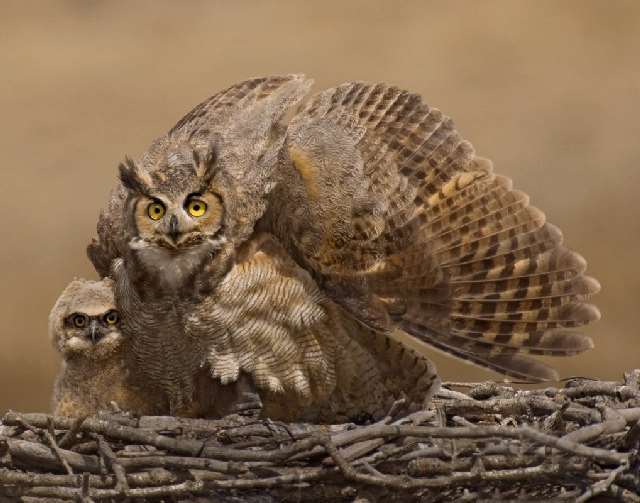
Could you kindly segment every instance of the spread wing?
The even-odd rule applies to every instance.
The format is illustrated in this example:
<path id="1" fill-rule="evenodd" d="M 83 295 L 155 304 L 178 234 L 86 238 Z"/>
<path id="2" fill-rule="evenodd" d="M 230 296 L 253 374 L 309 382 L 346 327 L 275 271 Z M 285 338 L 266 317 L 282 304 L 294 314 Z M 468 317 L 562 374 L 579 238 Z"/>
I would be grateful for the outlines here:
<path id="1" fill-rule="evenodd" d="M 388 85 L 351 82 L 318 94 L 291 121 L 282 160 L 282 182 L 274 194 L 267 221 L 295 259 L 311 272 L 327 293 L 359 320 L 382 331 L 395 326 L 448 353 L 511 376 L 537 380 L 557 377 L 553 369 L 522 354 L 571 355 L 592 347 L 590 338 L 567 329 L 599 319 L 599 311 L 586 300 L 600 288 L 596 281 L 584 275 L 586 264 L 583 258 L 563 246 L 561 231 L 545 221 L 544 213 L 529 205 L 528 195 L 513 189 L 509 180 L 493 173 L 490 162 L 475 156 L 472 146 L 459 135 L 450 119 L 422 102 L 419 96 Z"/>

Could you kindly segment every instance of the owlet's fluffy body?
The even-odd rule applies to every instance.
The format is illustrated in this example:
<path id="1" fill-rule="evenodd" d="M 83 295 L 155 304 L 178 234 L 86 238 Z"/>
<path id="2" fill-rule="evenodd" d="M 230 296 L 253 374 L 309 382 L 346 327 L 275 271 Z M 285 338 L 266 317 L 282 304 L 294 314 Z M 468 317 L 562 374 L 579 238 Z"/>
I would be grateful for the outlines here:
<path id="1" fill-rule="evenodd" d="M 584 274 L 585 260 L 562 245 L 562 236 L 509 180 L 494 174 L 490 162 L 476 156 L 471 145 L 461 138 L 450 119 L 423 103 L 419 96 L 385 84 L 348 83 L 319 93 L 302 104 L 311 82 L 299 75 L 255 79 L 235 85 L 198 105 L 136 161 L 127 160 L 120 168 L 120 181 L 98 223 L 98 238 L 89 248 L 89 255 L 100 274 L 114 276 L 117 304 L 130 339 L 129 364 L 139 366 L 154 390 L 166 396 L 172 413 L 182 413 L 205 401 L 212 385 L 251 382 L 261 394 L 266 413 L 284 419 L 333 419 L 359 413 L 378 414 L 384 403 L 401 394 L 424 405 L 440 382 L 429 360 L 405 349 L 390 336 L 397 329 L 465 360 L 517 378 L 540 380 L 558 377 L 552 369 L 525 354 L 571 355 L 592 347 L 590 338 L 566 329 L 599 319 L 598 310 L 586 301 L 600 286 Z"/>
<path id="2" fill-rule="evenodd" d="M 51 312 L 49 319 L 49 333 L 52 344 L 62 357 L 62 367 L 54 385 L 52 409 L 56 415 L 75 417 L 92 415 L 102 410 L 108 410 L 114 401 L 121 408 L 137 414 L 157 414 L 167 410 L 166 399 L 159 393 L 149 393 L 132 367 L 126 366 L 124 356 L 125 340 L 118 311 L 115 305 L 112 280 L 92 281 L 77 279 L 70 283 L 59 297 Z"/>

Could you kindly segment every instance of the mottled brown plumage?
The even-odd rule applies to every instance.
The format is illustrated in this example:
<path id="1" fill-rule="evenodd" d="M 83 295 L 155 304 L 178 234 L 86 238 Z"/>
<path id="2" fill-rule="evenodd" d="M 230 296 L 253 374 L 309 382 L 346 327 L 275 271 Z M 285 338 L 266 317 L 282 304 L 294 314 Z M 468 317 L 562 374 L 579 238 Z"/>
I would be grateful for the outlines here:
<path id="1" fill-rule="evenodd" d="M 419 96 L 385 84 L 348 83 L 318 94 L 296 109 L 310 86 L 301 75 L 255 79 L 235 85 L 197 106 L 137 161 L 127 161 L 121 168 L 121 181 L 98 223 L 98 237 L 88 252 L 100 274 L 115 273 L 117 301 L 130 337 L 131 359 L 168 398 L 173 412 L 181 412 L 206 401 L 207 382 L 229 384 L 249 375 L 261 394 L 266 413 L 275 417 L 324 419 L 381 411 L 381 405 L 404 392 L 417 402 L 428 400 L 438 385 L 435 371 L 426 359 L 408 351 L 389 336 L 397 328 L 453 355 L 512 376 L 537 380 L 556 377 L 553 370 L 522 353 L 568 355 L 591 347 L 591 339 L 566 329 L 596 320 L 600 313 L 586 301 L 600 286 L 584 274 L 585 260 L 562 246 L 560 230 L 545 222 L 543 213 L 529 205 L 527 195 L 513 190 L 508 179 L 493 174 L 490 162 L 475 156 L 472 146 L 461 138 L 448 117 L 424 104 Z"/>
<path id="2" fill-rule="evenodd" d="M 510 180 L 493 174 L 491 162 L 475 156 L 472 146 L 461 138 L 448 117 L 424 104 L 419 96 L 385 84 L 348 83 L 315 96 L 289 125 L 285 159 L 280 168 L 285 180 L 273 191 L 269 217 L 273 231 L 325 288 L 336 293 L 331 297 L 357 318 L 377 325 L 396 326 L 442 350 L 508 375 L 532 380 L 556 378 L 554 370 L 520 353 L 571 355 L 592 347 L 590 338 L 567 330 L 599 319 L 598 309 L 585 301 L 600 289 L 597 281 L 584 275 L 585 260 L 562 245 L 562 235 L 558 228 L 546 223 L 543 212 L 529 205 L 527 194 L 512 190 Z M 370 295 L 368 303 L 354 302 L 354 291 L 358 299 Z"/>

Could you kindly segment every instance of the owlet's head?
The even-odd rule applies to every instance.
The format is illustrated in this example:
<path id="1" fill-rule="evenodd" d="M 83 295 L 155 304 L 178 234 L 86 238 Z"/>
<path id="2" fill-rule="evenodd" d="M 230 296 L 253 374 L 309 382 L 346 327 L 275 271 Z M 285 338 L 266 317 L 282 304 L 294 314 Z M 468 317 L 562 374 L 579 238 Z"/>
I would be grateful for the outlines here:
<path id="1" fill-rule="evenodd" d="M 123 337 L 120 327 L 120 317 L 115 305 L 112 281 L 108 278 L 101 281 L 93 281 L 78 279 L 71 282 L 59 297 L 50 314 L 49 321 L 49 335 L 55 349 L 61 353 L 65 359 L 76 357 L 83 357 L 92 360 L 101 360 L 111 356 L 122 347 Z"/>

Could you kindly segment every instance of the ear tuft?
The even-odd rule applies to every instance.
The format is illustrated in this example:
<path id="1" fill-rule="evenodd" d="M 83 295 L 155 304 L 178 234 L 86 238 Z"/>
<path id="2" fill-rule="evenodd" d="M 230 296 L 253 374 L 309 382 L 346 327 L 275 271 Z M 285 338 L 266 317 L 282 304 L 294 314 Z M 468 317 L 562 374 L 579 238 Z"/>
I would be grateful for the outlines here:
<path id="1" fill-rule="evenodd" d="M 120 163 L 119 168 L 119 177 L 124 186 L 130 191 L 141 194 L 148 193 L 148 187 L 139 174 L 138 169 L 134 161 L 126 156 L 124 162 Z"/>

